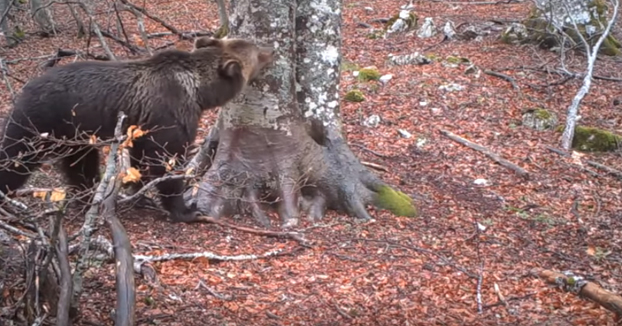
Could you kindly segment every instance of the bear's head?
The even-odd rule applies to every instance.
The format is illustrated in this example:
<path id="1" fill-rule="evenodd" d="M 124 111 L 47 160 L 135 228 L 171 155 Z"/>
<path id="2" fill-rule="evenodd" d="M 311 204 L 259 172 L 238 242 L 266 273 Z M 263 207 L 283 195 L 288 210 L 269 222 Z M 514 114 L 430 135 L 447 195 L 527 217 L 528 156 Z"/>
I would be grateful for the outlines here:
<path id="1" fill-rule="evenodd" d="M 255 79 L 260 74 L 261 70 L 273 62 L 275 58 L 275 52 L 273 48 L 261 46 L 248 40 L 239 38 L 223 39 L 218 39 L 207 37 L 197 38 L 194 45 L 195 51 L 198 50 L 213 47 L 223 52 L 222 60 L 219 69 L 219 73 L 225 77 L 234 77 L 240 74 L 244 77 L 245 82 L 248 83 Z"/>

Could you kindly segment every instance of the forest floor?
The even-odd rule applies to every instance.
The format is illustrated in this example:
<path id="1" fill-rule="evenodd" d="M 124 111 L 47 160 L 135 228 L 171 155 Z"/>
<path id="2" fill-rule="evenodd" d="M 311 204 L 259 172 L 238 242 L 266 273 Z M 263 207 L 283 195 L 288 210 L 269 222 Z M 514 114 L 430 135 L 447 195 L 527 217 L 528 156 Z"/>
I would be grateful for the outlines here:
<path id="1" fill-rule="evenodd" d="M 295 241 L 262 237 L 212 224 L 191 225 L 173 224 L 162 219 L 162 214 L 144 210 L 131 210 L 120 217 L 132 241 L 134 253 L 149 255 L 210 251 L 222 255 L 259 254 L 279 248 L 288 254 L 264 259 L 215 263 L 206 259 L 178 260 L 154 263 L 157 282 L 137 277 L 137 325 L 587 325 L 614 325 L 613 314 L 589 301 L 546 284 L 530 272 L 535 268 L 572 272 L 597 282 L 613 293 L 622 293 L 622 219 L 621 180 L 586 164 L 589 159 L 622 171 L 621 153 L 593 154 L 570 158 L 549 151 L 546 146 L 559 148 L 560 132 L 536 131 L 521 126 L 521 116 L 525 109 L 543 107 L 556 113 L 563 124 L 568 106 L 583 80 L 564 77 L 551 72 L 559 68 L 559 55 L 533 46 L 506 45 L 497 40 L 502 25 L 481 40 L 439 42 L 443 33 L 426 40 L 406 34 L 370 39 L 370 30 L 359 22 L 382 28 L 371 20 L 396 15 L 405 1 L 345 1 L 343 9 L 343 44 L 342 95 L 355 85 L 365 93 L 366 101 L 359 103 L 342 102 L 343 121 L 351 147 L 361 160 L 385 166 L 386 172 L 376 171 L 383 179 L 413 197 L 422 211 L 419 218 L 403 218 L 372 209 L 373 222 L 361 223 L 349 217 L 331 213 L 316 227 L 305 222 L 298 229 L 312 245 L 304 249 Z M 420 19 L 431 16 L 439 27 L 451 19 L 458 27 L 518 19 L 528 14 L 530 2 L 489 4 L 427 2 L 414 4 Z M 109 315 L 115 304 L 114 264 L 93 265 L 87 275 L 79 325 L 113 325 Z M 622 133 L 622 106 L 613 103 L 622 97 L 622 82 L 596 79 L 581 106 L 581 123 Z M 145 5 L 148 12 L 162 18 L 180 30 L 214 30 L 218 25 L 216 5 L 204 0 L 154 1 Z M 14 49 L 2 49 L 0 55 L 8 61 L 54 54 L 57 49 L 85 49 L 85 40 L 77 39 L 74 22 L 59 20 L 59 36 L 45 39 L 28 33 L 25 41 Z M 517 90 L 506 80 L 486 74 L 464 74 L 465 66 L 450 67 L 437 60 L 427 65 L 391 66 L 386 56 L 418 52 L 441 58 L 456 56 L 467 58 L 478 67 L 503 73 L 515 79 Z M 444 129 L 486 147 L 529 171 L 528 181 L 476 151 L 450 140 L 439 131 Z M 9 63 L 10 81 L 17 92 L 25 80 L 41 73 L 40 59 Z M 349 69 L 354 65 L 361 67 L 375 65 L 384 74 L 394 75 L 385 86 L 374 82 L 360 84 Z M 621 63 L 607 57 L 598 61 L 595 75 L 622 78 Z M 568 53 L 565 63 L 569 71 L 584 72 L 585 57 Z M 1 113 L 10 110 L 10 93 L 3 82 Z M 372 114 L 380 115 L 381 122 L 375 129 L 361 125 Z M 136 40 L 135 19 L 124 13 L 128 33 Z M 162 26 L 146 18 L 146 32 L 166 32 Z M 465 87 L 451 93 L 438 87 L 454 83 Z M 218 112 L 211 112 L 204 117 L 205 129 L 213 122 Z M 119 57 L 129 56 L 121 46 L 109 42 Z M 82 217 L 75 217 L 67 227 L 73 231 L 81 225 Z M 105 30 L 110 14 L 100 13 L 98 19 Z M 241 217 L 234 222 L 254 226 L 252 218 Z M 154 39 L 152 46 L 169 43 L 172 38 Z M 413 133 L 411 138 L 400 137 L 397 128 Z M 481 296 L 482 312 L 478 314 L 478 292 Z M 478 179 L 488 180 L 484 185 L 473 182 Z M 478 223 L 486 230 L 477 232 Z M 620 40 L 620 25 L 615 29 Z"/>

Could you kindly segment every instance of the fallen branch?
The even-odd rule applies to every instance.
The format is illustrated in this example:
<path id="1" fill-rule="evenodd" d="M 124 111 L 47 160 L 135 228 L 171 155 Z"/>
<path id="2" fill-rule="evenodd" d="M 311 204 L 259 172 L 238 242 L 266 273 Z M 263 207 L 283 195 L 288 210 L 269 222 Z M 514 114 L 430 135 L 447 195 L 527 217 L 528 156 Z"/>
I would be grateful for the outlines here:
<path id="1" fill-rule="evenodd" d="M 1 228 L 9 232 L 17 234 L 23 236 L 33 239 L 38 236 L 36 234 L 29 232 L 23 231 L 8 224 L 1 220 L 0 221 L 0 228 Z"/>
<path id="2" fill-rule="evenodd" d="M 519 88 L 514 78 L 511 77 L 505 74 L 499 72 L 488 70 L 483 70 L 485 74 L 500 78 L 511 83 L 512 87 L 517 90 L 519 90 Z"/>
<path id="3" fill-rule="evenodd" d="M 230 296 L 221 295 L 209 287 L 204 283 L 202 279 L 199 279 L 199 281 L 195 289 L 202 288 L 203 288 L 209 292 L 212 295 L 220 300 L 229 301 L 233 300 L 234 299 Z"/>
<path id="4" fill-rule="evenodd" d="M 569 272 L 560 273 L 549 270 L 535 269 L 530 272 L 533 275 L 543 279 L 548 284 L 560 286 L 564 291 L 573 292 L 586 297 L 602 306 L 604 308 L 612 312 L 616 315 L 616 320 L 620 320 L 622 317 L 622 297 L 605 290 L 596 283 L 584 280 L 581 276 L 576 276 Z"/>
<path id="5" fill-rule="evenodd" d="M 470 148 L 478 151 L 484 154 L 496 162 L 505 167 L 514 171 L 521 176 L 525 178 L 529 178 L 529 173 L 524 169 L 509 161 L 502 158 L 497 154 L 482 146 L 474 143 L 452 133 L 448 131 L 444 130 L 440 130 L 441 134 L 442 134 L 453 140 Z"/>
<path id="6" fill-rule="evenodd" d="M 559 155 L 565 157 L 570 157 L 572 156 L 568 153 L 563 151 L 563 150 L 548 146 L 545 146 L 546 149 Z M 600 177 L 602 176 L 598 173 L 579 164 L 573 164 L 573 166 L 577 166 L 578 167 L 582 170 L 595 177 Z"/>
<path id="7" fill-rule="evenodd" d="M 380 171 L 387 172 L 388 172 L 388 170 L 385 166 L 378 164 L 370 162 L 365 161 L 361 161 L 361 164 Z"/>
<path id="8" fill-rule="evenodd" d="M 515 296 L 504 298 L 503 298 L 498 294 L 498 299 L 499 299 L 496 303 L 485 305 L 484 304 L 483 309 L 487 309 L 501 305 L 506 306 L 508 305 L 510 301 L 513 301 L 525 299 L 535 295 L 538 293 L 533 292 L 535 293 L 529 293 L 522 296 Z M 495 292 L 497 289 L 497 287 L 495 287 Z"/>
<path id="9" fill-rule="evenodd" d="M 140 273 L 142 264 L 150 262 L 167 261 L 181 259 L 185 259 L 190 260 L 198 258 L 205 258 L 218 261 L 236 261 L 253 260 L 265 258 L 282 255 L 284 251 L 280 249 L 278 250 L 269 251 L 260 255 L 252 255 L 254 254 L 247 255 L 225 256 L 219 255 L 212 252 L 203 252 L 180 254 L 167 254 L 158 256 L 144 255 L 134 255 L 134 270 L 136 273 Z"/>
<path id="10" fill-rule="evenodd" d="M 206 216 L 200 216 L 198 220 L 219 225 L 225 227 L 237 230 L 244 232 L 268 237 L 285 238 L 291 239 L 298 242 L 302 246 L 307 247 L 311 247 L 299 232 L 287 232 L 273 231 L 258 229 L 231 224 Z"/>
<path id="11" fill-rule="evenodd" d="M 603 164 L 588 160 L 588 161 L 585 162 L 591 166 L 592 166 L 602 170 L 610 174 L 615 176 L 620 179 L 622 179 L 622 171 L 613 168 Z"/>
<path id="12" fill-rule="evenodd" d="M 355 143 L 351 144 L 355 146 L 356 146 L 379 157 L 384 158 L 388 158 L 389 156 L 372 150 L 368 148 L 363 145 Z"/>

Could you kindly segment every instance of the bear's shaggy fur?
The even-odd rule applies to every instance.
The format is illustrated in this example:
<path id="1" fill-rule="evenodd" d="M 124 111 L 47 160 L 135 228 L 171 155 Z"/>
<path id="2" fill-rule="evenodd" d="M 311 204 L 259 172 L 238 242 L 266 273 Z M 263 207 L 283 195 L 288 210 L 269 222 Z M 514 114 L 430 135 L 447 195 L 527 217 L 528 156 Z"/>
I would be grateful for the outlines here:
<path id="1" fill-rule="evenodd" d="M 88 139 L 92 134 L 102 139 L 113 137 L 119 111 L 123 111 L 127 116 L 124 129 L 131 125 L 138 125 L 143 130 L 151 130 L 148 134 L 134 141 L 130 153 L 132 166 L 143 170 L 143 183 L 166 173 L 164 162 L 174 155 L 178 158 L 185 153 L 186 147 L 194 141 L 202 111 L 224 105 L 240 93 L 246 84 L 258 76 L 262 69 L 273 61 L 273 50 L 242 39 L 224 39 L 198 38 L 193 51 L 166 50 L 143 60 L 109 62 L 95 61 L 77 62 L 53 68 L 25 85 L 6 121 L 0 152 L 0 191 L 7 192 L 20 188 L 43 160 L 60 159 L 60 167 L 70 186 L 83 190 L 92 188 L 99 179 L 99 151 L 75 138 Z M 196 212 L 185 205 L 182 195 L 185 185 L 182 180 L 169 180 L 157 185 L 163 207 L 170 212 L 174 221 L 190 222 L 195 220 Z"/>

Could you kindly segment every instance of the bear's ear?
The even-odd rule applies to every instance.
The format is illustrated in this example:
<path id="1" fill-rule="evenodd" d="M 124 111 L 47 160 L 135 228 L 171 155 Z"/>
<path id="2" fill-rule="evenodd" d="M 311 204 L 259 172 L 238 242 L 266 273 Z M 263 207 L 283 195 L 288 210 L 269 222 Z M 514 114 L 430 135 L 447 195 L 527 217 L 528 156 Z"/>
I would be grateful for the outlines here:
<path id="1" fill-rule="evenodd" d="M 195 40 L 195 44 L 194 45 L 195 49 L 197 49 L 209 47 L 220 47 L 222 46 L 222 42 L 221 40 L 209 37 L 202 37 Z"/>
<path id="2" fill-rule="evenodd" d="M 267 64 L 272 62 L 275 58 L 275 51 L 273 48 L 269 47 L 261 47 L 259 48 L 258 59 L 259 63 L 263 65 L 267 65 Z"/>
<path id="3" fill-rule="evenodd" d="M 229 78 L 233 78 L 242 74 L 242 68 L 240 62 L 236 60 L 228 60 L 220 67 L 219 71 L 222 76 Z"/>

